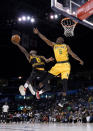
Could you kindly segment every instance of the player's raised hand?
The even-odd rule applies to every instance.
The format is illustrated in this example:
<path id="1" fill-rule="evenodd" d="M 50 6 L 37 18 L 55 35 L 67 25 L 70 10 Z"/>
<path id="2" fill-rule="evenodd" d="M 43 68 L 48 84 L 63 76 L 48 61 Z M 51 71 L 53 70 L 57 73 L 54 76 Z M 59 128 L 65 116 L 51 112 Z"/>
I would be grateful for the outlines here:
<path id="1" fill-rule="evenodd" d="M 38 34 L 39 32 L 37 28 L 34 28 L 33 30 L 34 34 Z"/>
<path id="2" fill-rule="evenodd" d="M 80 61 L 80 64 L 83 65 L 84 65 L 84 63 L 81 59 Z"/>

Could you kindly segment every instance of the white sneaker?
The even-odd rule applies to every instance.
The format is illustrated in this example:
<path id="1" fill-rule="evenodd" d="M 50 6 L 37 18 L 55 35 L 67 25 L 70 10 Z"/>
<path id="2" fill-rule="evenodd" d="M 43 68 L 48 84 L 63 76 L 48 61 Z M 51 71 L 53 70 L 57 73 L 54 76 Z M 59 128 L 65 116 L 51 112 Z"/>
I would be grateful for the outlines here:
<path id="1" fill-rule="evenodd" d="M 23 85 L 19 86 L 19 91 L 22 96 L 25 96 L 26 95 L 26 91 Z"/>
<path id="2" fill-rule="evenodd" d="M 36 93 L 32 86 L 31 85 L 30 83 L 28 87 L 32 95 L 35 95 Z"/>
<path id="3" fill-rule="evenodd" d="M 62 107 L 64 106 L 60 103 L 58 103 L 58 106 Z"/>

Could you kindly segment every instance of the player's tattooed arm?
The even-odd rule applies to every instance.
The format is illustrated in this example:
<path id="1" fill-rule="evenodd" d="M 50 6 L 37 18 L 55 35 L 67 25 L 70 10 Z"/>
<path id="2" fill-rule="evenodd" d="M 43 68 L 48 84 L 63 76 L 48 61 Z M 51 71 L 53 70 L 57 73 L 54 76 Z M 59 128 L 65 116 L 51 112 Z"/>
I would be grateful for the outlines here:
<path id="1" fill-rule="evenodd" d="M 82 61 L 71 49 L 67 44 L 68 53 L 75 59 L 79 61 L 81 65 L 84 65 L 83 59 Z"/>
<path id="2" fill-rule="evenodd" d="M 42 34 L 41 34 L 37 28 L 34 28 L 33 30 L 34 34 L 36 34 L 48 45 L 52 47 L 54 47 L 54 43 L 48 39 Z"/>
<path id="3" fill-rule="evenodd" d="M 46 61 L 44 62 L 48 63 L 55 60 L 54 59 L 53 57 L 48 58 L 48 59 L 43 56 L 40 56 Z"/>
<path id="4" fill-rule="evenodd" d="M 30 60 L 30 55 L 24 47 L 19 44 L 16 44 L 16 46 L 20 49 L 23 54 L 25 54 L 26 57 L 29 62 Z"/>

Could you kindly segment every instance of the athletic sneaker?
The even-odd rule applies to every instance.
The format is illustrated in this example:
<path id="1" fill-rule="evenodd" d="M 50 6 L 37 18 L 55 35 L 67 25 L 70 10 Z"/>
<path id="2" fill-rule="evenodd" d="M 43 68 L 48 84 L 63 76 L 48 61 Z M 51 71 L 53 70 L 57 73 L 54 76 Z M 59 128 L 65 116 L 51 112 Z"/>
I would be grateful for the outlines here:
<path id="1" fill-rule="evenodd" d="M 25 96 L 26 94 L 26 87 L 25 89 L 23 85 L 22 84 L 19 88 L 19 91 L 22 96 Z"/>
<path id="2" fill-rule="evenodd" d="M 36 98 L 39 99 L 40 99 L 39 91 L 37 91 L 36 94 Z"/>
<path id="3" fill-rule="evenodd" d="M 67 99 L 64 97 L 62 98 L 61 99 L 58 104 L 58 106 L 63 107 L 64 107 L 64 105 L 68 103 Z"/>
<path id="4" fill-rule="evenodd" d="M 60 103 L 58 103 L 58 106 L 62 107 L 65 106 Z"/>

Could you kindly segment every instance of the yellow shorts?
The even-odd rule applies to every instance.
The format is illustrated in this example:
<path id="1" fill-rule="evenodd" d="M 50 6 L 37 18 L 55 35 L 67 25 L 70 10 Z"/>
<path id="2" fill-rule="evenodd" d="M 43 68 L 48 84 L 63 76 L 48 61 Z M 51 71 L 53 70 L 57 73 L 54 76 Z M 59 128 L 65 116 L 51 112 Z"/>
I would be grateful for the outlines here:
<path id="1" fill-rule="evenodd" d="M 66 63 L 58 63 L 53 66 L 50 70 L 49 73 L 50 73 L 56 76 L 59 74 L 61 74 L 61 79 L 68 79 L 69 77 L 70 72 L 71 68 L 70 63 L 68 62 Z"/>

